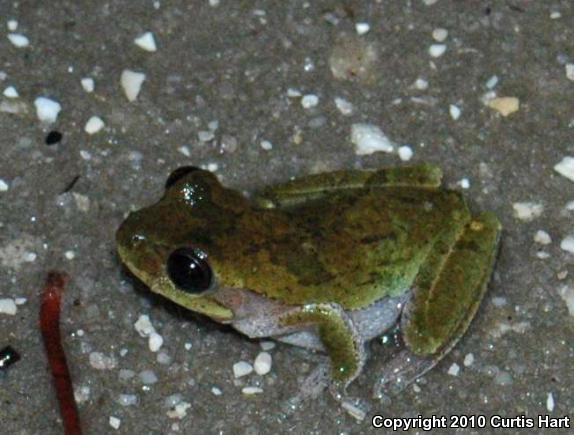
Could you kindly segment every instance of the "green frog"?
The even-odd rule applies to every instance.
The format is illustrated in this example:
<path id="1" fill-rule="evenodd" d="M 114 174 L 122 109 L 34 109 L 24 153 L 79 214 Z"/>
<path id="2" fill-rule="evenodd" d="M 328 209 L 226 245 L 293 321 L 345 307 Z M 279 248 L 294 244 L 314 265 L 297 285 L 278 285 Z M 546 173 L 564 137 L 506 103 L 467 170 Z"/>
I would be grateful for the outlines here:
<path id="1" fill-rule="evenodd" d="M 232 327 L 252 338 L 271 337 L 283 342 L 328 353 L 331 385 L 344 389 L 360 374 L 366 359 L 366 342 L 398 327 L 405 345 L 384 367 L 378 378 L 378 390 L 408 384 L 435 365 L 455 344 L 465 332 L 483 299 L 494 264 L 501 228 L 498 218 L 488 212 L 472 216 L 460 192 L 441 188 L 442 172 L 437 166 L 422 165 L 374 170 L 345 170 L 306 176 L 267 188 L 249 198 L 237 191 L 224 187 L 211 172 L 192 167 L 183 167 L 173 172 L 168 179 L 163 197 L 153 205 L 129 214 L 117 232 L 117 245 L 120 258 L 131 272 L 152 290 L 181 306 Z"/>

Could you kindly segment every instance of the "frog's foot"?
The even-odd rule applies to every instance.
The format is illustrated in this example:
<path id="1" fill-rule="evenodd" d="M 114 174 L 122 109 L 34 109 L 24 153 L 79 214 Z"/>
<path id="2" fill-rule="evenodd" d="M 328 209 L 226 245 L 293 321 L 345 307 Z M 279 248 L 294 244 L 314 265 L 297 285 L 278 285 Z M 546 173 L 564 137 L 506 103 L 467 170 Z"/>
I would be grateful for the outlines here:
<path id="1" fill-rule="evenodd" d="M 295 327 L 303 329 L 307 327 L 316 327 L 318 336 L 330 358 L 331 377 L 338 389 L 344 393 L 346 388 L 359 374 L 364 364 L 366 357 L 364 347 L 364 341 L 357 330 L 352 320 L 342 307 L 337 304 L 319 303 L 321 304 L 308 304 L 287 313 L 280 318 L 280 325 Z"/>
<path id="2" fill-rule="evenodd" d="M 396 395 L 422 375 L 435 366 L 439 359 L 418 356 L 414 354 L 409 350 L 403 350 L 385 365 L 373 390 L 373 397 L 377 399 L 383 398 L 386 393 Z"/>
<path id="3" fill-rule="evenodd" d="M 403 388 L 434 366 L 448 353 L 464 333 L 472 320 L 486 291 L 487 283 L 491 275 L 501 229 L 500 224 L 496 217 L 489 213 L 484 213 L 463 225 L 457 234 L 445 235 L 444 239 L 439 241 L 441 249 L 432 250 L 435 254 L 430 256 L 420 270 L 414 285 L 414 296 L 407 304 L 401 318 L 401 331 L 407 348 L 400 353 L 386 367 L 376 388 L 375 396 L 379 397 L 383 389 L 390 387 L 397 389 Z"/>

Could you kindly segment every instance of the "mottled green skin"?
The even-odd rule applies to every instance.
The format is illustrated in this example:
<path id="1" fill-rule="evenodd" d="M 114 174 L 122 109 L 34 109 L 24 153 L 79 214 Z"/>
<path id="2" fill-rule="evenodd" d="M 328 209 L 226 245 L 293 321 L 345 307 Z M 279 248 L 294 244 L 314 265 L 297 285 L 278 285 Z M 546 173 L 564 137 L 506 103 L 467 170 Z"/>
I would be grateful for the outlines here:
<path id="1" fill-rule="evenodd" d="M 388 296 L 397 296 L 414 287 L 414 304 L 410 304 L 408 322 L 403 331 L 408 345 L 415 354 L 432 355 L 456 340 L 466 329 L 483 295 L 491 270 L 500 227 L 495 217 L 489 214 L 473 221 L 460 193 L 440 189 L 441 170 L 431 165 L 422 166 L 374 171 L 342 171 L 307 177 L 268 189 L 252 200 L 222 186 L 214 175 L 206 171 L 195 171 L 172 186 L 158 203 L 130 215 L 117 233 L 118 250 L 124 263 L 153 290 L 190 309 L 224 322 L 233 319 L 233 310 L 216 297 L 217 288 L 245 289 L 286 305 L 306 308 L 280 319 L 286 325 L 317 323 L 322 340 L 333 361 L 333 376 L 342 381 L 352 379 L 360 368 L 360 343 L 355 343 L 343 323 L 319 305 L 331 303 L 350 311 L 364 308 Z M 184 246 L 196 247 L 206 252 L 216 280 L 212 290 L 203 295 L 190 295 L 174 287 L 165 271 L 166 258 L 175 249 Z"/>

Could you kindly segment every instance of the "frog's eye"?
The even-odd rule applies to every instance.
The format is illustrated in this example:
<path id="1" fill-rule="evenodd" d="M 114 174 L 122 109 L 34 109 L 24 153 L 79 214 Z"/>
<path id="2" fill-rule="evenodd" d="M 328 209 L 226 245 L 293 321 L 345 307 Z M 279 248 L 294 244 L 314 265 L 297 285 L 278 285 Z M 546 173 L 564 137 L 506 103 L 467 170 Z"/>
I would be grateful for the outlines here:
<path id="1" fill-rule="evenodd" d="M 212 272 L 207 260 L 207 256 L 202 250 L 185 247 L 177 249 L 171 253 L 167 261 L 167 272 L 169 277 L 176 287 L 188 293 L 197 294 L 204 292 L 210 287 L 212 280 Z"/>
<path id="2" fill-rule="evenodd" d="M 165 184 L 165 189 L 168 189 L 176 183 L 181 179 L 191 173 L 195 171 L 201 170 L 200 168 L 192 166 L 184 166 L 174 170 L 169 176 Z"/>

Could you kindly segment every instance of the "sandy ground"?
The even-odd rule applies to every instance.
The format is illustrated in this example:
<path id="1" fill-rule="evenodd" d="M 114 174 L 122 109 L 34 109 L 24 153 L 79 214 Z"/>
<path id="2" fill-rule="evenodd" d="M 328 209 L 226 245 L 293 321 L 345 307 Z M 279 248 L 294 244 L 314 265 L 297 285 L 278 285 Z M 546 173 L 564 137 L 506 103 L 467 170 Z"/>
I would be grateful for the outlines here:
<path id="1" fill-rule="evenodd" d="M 361 433 L 371 431 L 371 416 L 381 413 L 388 417 L 472 415 L 539 416 L 565 417 L 573 408 L 574 253 L 568 251 L 568 237 L 574 233 L 574 183 L 553 167 L 574 152 L 574 65 L 574 6 L 571 1 L 316 1 L 66 1 L 44 2 L 0 1 L 0 92 L 0 295 L 0 348 L 11 344 L 23 359 L 0 374 L 0 432 L 15 434 L 58 434 L 61 424 L 37 325 L 40 291 L 47 269 L 58 268 L 73 276 L 65 298 L 62 325 L 86 433 L 330 433 Z M 289 402 L 318 359 L 313 354 L 282 344 L 273 348 L 271 373 L 234 379 L 232 365 L 239 361 L 253 362 L 262 345 L 156 298 L 123 273 L 114 249 L 114 232 L 127 213 L 159 199 L 167 175 L 178 166 L 191 164 L 212 169 L 226 185 L 248 192 L 295 176 L 335 169 L 368 168 L 405 164 L 396 150 L 403 145 L 411 148 L 410 163 L 433 162 L 444 168 L 446 186 L 463 190 L 474 211 L 493 210 L 505 226 L 500 254 L 488 293 L 466 336 L 437 367 L 404 392 L 382 401 L 370 397 L 378 365 L 390 350 L 378 341 L 371 346 L 373 355 L 362 376 L 349 388 L 350 395 L 360 398 L 367 417 L 359 423 L 325 394 L 297 406 Z M 379 127 L 394 145 L 394 151 L 363 154 L 351 140 L 352 125 L 361 123 Z M 133 326 L 141 315 L 147 315 L 165 343 L 155 354 Z M 139 91 L 131 80 L 130 102 L 120 80 L 125 69 L 146 75 Z M 260 387 L 263 392 L 250 396 L 241 393 L 244 386 Z M 6 313 L 16 297 L 18 302 L 16 314 Z M 151 31 L 156 50 L 149 36 L 137 43 L 133 40 Z M 409 157 L 409 148 L 401 148 L 402 159 Z M 37 113 L 38 102 L 47 112 Z"/>

